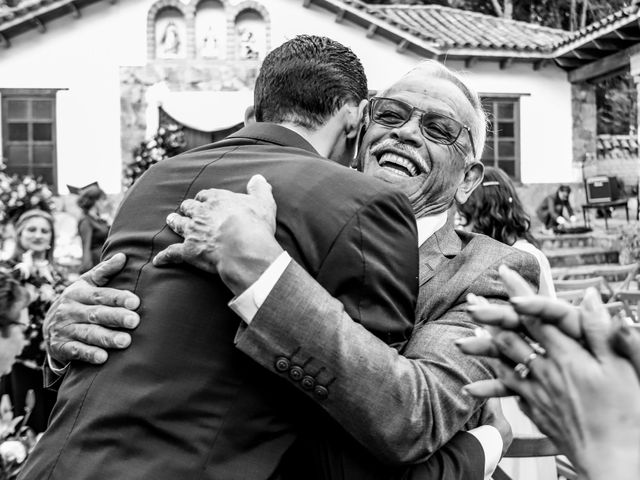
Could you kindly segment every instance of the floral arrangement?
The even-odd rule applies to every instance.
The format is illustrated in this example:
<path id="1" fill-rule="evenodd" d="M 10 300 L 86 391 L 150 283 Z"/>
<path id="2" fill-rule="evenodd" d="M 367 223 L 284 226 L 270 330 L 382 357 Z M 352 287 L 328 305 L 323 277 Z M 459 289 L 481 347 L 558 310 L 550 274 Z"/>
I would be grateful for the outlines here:
<path id="1" fill-rule="evenodd" d="M 55 299 L 65 288 L 66 282 L 60 273 L 46 260 L 35 260 L 30 250 L 22 255 L 21 261 L 13 265 L 13 275 L 29 292 L 31 299 L 29 306 L 29 315 L 30 321 L 25 336 L 29 343 L 18 358 L 19 362 L 26 366 L 36 369 L 40 367 L 45 358 L 42 328 L 42 323 L 47 311 Z"/>
<path id="2" fill-rule="evenodd" d="M 6 174 L 4 166 L 0 165 L 0 225 L 5 225 L 16 220 L 19 216 L 27 210 L 37 208 L 49 212 L 54 209 L 53 194 L 50 186 L 43 182 L 38 178 L 28 175 L 23 176 Z"/>
<path id="3" fill-rule="evenodd" d="M 636 262 L 640 262 L 640 229 L 638 228 L 638 224 L 632 223 L 621 227 L 618 238 L 619 240 L 619 260 L 621 264 L 630 264 Z"/>
<path id="4" fill-rule="evenodd" d="M 159 128 L 156 134 L 153 138 L 143 142 L 133 150 L 133 160 L 127 164 L 124 169 L 124 184 L 126 188 L 130 187 L 146 170 L 156 163 L 162 160 L 176 155 L 184 151 L 186 144 L 184 133 L 182 128 L 175 124 L 171 124 Z"/>
<path id="5" fill-rule="evenodd" d="M 35 404 L 35 395 L 33 391 L 29 390 L 25 402 L 25 415 L 14 419 L 12 406 L 8 395 L 3 395 L 0 401 L 0 480 L 12 480 L 16 479 L 25 460 L 37 442 L 38 438 L 33 430 L 26 426 L 27 422 Z"/>

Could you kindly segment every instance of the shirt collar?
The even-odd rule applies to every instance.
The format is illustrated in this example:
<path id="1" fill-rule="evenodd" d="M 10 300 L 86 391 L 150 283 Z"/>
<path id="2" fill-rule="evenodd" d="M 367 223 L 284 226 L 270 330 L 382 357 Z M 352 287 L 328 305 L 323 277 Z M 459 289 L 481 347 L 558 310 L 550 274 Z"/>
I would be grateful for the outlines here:
<path id="1" fill-rule="evenodd" d="M 416 220 L 418 233 L 418 246 L 421 246 L 425 241 L 446 224 L 447 218 L 447 210 L 438 214 L 421 217 Z"/>

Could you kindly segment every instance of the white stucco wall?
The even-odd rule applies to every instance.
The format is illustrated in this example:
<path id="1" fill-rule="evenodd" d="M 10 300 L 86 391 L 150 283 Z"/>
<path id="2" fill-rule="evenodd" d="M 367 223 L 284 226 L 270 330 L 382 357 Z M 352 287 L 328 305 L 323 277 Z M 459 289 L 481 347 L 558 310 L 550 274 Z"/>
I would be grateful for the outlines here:
<path id="1" fill-rule="evenodd" d="M 83 185 L 97 179 L 108 192 L 119 192 L 122 161 L 120 153 L 120 112 L 119 67 L 144 65 L 146 61 L 146 19 L 152 0 L 129 0 L 113 4 L 104 2 L 82 9 L 82 17 L 76 20 L 69 16 L 49 23 L 45 34 L 32 31 L 13 39 L 11 48 L 0 51 L 0 88 L 62 88 L 58 95 L 57 129 L 58 151 L 58 180 L 60 193 L 66 192 L 65 184 Z M 523 182 L 554 182 L 571 180 L 571 108 L 570 87 L 563 72 L 552 66 L 536 72 L 528 65 L 514 65 L 501 71 L 496 64 L 479 62 L 468 74 L 471 84 L 482 93 L 525 93 L 521 100 L 522 178 Z M 351 47 L 362 60 L 369 78 L 370 88 L 381 89 L 421 59 L 412 54 L 398 54 L 393 43 L 377 38 L 366 38 L 364 30 L 347 22 L 338 25 L 330 13 L 317 7 L 304 8 L 299 0 L 261 0 L 270 15 L 272 47 L 301 33 L 327 35 Z"/>
<path id="2" fill-rule="evenodd" d="M 521 179 L 522 183 L 545 183 L 572 182 L 578 180 L 572 164 L 572 131 L 571 86 L 564 71 L 553 65 L 534 72 L 532 65 L 515 63 L 501 71 L 498 63 L 479 62 L 470 70 L 465 70 L 463 63 L 451 63 L 449 67 L 463 71 L 465 76 L 479 93 L 489 96 L 496 94 L 521 94 L 520 101 Z"/>

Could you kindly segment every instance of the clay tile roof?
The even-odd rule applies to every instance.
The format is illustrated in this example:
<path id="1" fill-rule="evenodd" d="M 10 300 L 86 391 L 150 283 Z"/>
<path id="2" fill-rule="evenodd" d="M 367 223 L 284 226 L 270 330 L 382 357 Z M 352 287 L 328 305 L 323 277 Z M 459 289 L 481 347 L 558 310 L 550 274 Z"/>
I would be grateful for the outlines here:
<path id="1" fill-rule="evenodd" d="M 0 6 L 0 25 L 11 20 L 18 20 L 33 11 L 53 2 L 45 0 L 19 0 L 15 6 L 11 7 L 3 3 Z"/>
<path id="2" fill-rule="evenodd" d="M 436 5 L 387 5 L 383 6 L 368 6 L 368 12 L 425 40 L 432 41 L 444 49 L 466 48 L 485 50 L 503 50 L 547 53 L 552 51 L 555 45 L 568 35 L 565 31 L 458 9 Z M 359 2 L 352 0 L 345 3 L 355 6 Z"/>
<path id="3" fill-rule="evenodd" d="M 569 32 L 555 44 L 555 48 L 572 43 L 578 43 L 587 36 L 591 37 L 596 36 L 600 33 L 621 26 L 630 21 L 636 20 L 640 15 L 640 6 L 627 6 L 595 22 L 588 25 L 584 28 L 573 32 Z"/>
<path id="4" fill-rule="evenodd" d="M 65 15 L 77 13 L 79 8 L 86 5 L 94 2 L 98 0 L 13 0 L 10 4 L 15 6 L 8 6 L 6 0 L 0 4 L 0 34 L 13 29 L 17 29 L 23 31 L 29 28 L 33 28 L 37 26 L 39 21 L 44 22 Z"/>
<path id="5" fill-rule="evenodd" d="M 602 157 L 609 156 L 629 156 L 637 154 L 638 150 L 638 141 L 636 136 L 632 135 L 606 135 L 598 135 L 596 144 L 598 155 Z"/>

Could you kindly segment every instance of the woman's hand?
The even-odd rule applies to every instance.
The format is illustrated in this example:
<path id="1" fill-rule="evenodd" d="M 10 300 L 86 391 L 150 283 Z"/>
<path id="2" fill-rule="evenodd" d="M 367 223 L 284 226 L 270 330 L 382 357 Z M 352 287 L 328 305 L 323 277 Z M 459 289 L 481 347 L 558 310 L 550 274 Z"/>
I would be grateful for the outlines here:
<path id="1" fill-rule="evenodd" d="M 580 473 L 586 478 L 638 478 L 640 474 L 640 384 L 635 364 L 618 354 L 612 346 L 612 338 L 621 346 L 618 350 L 640 343 L 640 338 L 626 334 L 630 341 L 619 340 L 620 335 L 595 290 L 589 290 L 580 308 L 574 307 L 537 296 L 525 297 L 517 303 L 527 306 L 528 315 L 519 315 L 517 329 L 526 331 L 527 338 L 500 325 L 504 318 L 493 324 L 492 337 L 459 341 L 460 348 L 467 353 L 494 357 L 493 361 L 498 379 L 468 385 L 465 389 L 468 394 L 484 398 L 516 394 L 520 396 L 523 409 L 543 432 L 570 458 Z M 531 339 L 544 348 L 532 347 Z M 508 321 L 507 325 L 513 327 L 516 323 Z M 564 329 L 568 329 L 572 335 L 565 334 Z"/>

